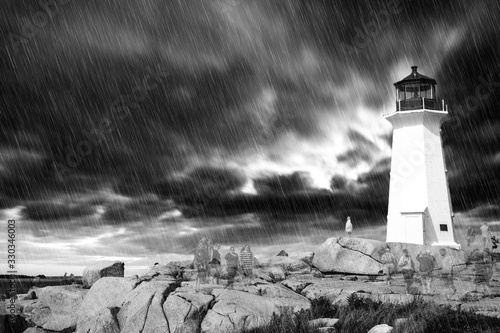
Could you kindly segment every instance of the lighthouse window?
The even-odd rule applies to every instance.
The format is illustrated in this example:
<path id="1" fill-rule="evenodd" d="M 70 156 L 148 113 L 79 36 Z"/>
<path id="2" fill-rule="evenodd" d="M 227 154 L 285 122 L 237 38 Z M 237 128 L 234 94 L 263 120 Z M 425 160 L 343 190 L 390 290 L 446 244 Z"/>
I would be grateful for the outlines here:
<path id="1" fill-rule="evenodd" d="M 405 98 L 405 94 L 404 87 L 400 88 L 398 88 L 398 100 L 404 100 Z"/>
<path id="2" fill-rule="evenodd" d="M 418 84 L 410 84 L 405 86 L 405 99 L 410 99 L 419 98 L 420 96 L 420 85 Z"/>
<path id="3" fill-rule="evenodd" d="M 434 98 L 432 97 L 432 93 L 431 86 L 429 85 L 422 85 L 421 88 L 421 97 L 423 97 L 429 99 Z"/>
<path id="4" fill-rule="evenodd" d="M 448 226 L 445 224 L 440 224 L 440 231 L 448 231 Z"/>

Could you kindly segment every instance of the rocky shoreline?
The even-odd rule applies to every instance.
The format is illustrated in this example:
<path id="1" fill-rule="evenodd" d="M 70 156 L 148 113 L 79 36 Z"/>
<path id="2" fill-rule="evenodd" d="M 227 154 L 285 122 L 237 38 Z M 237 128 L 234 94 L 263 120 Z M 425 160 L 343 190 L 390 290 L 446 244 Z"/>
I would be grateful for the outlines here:
<path id="1" fill-rule="evenodd" d="M 494 266 L 490 296 L 475 291 L 473 266 L 468 260 L 470 252 L 449 249 L 454 265 L 456 293 L 452 295 L 446 294 L 444 282 L 438 278 L 434 279 L 431 292 L 425 295 L 417 278 L 413 285 L 411 295 L 406 294 L 404 282 L 400 274 L 396 275 L 391 285 L 386 284 L 379 252 L 388 247 L 398 259 L 405 247 L 413 258 L 423 249 L 429 249 L 438 258 L 438 248 L 396 243 L 388 243 L 356 238 L 330 238 L 313 253 L 302 253 L 285 256 L 276 256 L 262 260 L 254 270 L 254 277 L 251 284 L 244 285 L 240 280 L 236 282 L 233 290 L 226 289 L 223 269 L 221 284 L 202 284 L 200 290 L 195 289 L 195 272 L 190 266 L 190 262 L 174 262 L 156 265 L 147 270 L 142 276 L 123 277 L 123 263 L 112 263 L 107 267 L 90 268 L 92 279 L 86 283 L 86 287 L 79 285 L 35 288 L 25 295 L 19 295 L 16 305 L 17 312 L 32 326 L 26 332 L 102 333 L 155 332 L 239 332 L 269 324 L 273 315 L 310 309 L 312 301 L 325 298 L 334 304 L 343 304 L 350 295 L 397 304 L 412 302 L 415 298 L 451 306 L 455 309 L 500 318 L 500 271 Z"/>

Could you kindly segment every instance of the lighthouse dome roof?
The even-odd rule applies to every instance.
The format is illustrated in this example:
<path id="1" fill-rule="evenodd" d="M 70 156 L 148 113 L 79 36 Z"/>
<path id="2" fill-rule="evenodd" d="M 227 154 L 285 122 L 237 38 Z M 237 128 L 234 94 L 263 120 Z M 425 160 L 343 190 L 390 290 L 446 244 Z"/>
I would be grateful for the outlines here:
<path id="1" fill-rule="evenodd" d="M 425 76 L 421 74 L 417 71 L 418 66 L 412 66 L 411 69 L 412 69 L 412 73 L 400 81 L 397 82 L 393 85 L 397 87 L 408 84 L 419 83 L 423 83 L 435 85 L 438 83 L 433 79 L 429 77 Z"/>

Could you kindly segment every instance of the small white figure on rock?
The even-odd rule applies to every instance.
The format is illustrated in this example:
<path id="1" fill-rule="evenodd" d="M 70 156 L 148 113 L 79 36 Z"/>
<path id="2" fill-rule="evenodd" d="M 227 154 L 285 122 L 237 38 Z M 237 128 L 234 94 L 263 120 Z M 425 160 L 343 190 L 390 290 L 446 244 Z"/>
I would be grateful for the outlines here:
<path id="1" fill-rule="evenodd" d="M 350 238 L 352 234 L 353 228 L 353 227 L 350 216 L 348 216 L 347 219 L 345 227 L 346 235 Z"/>

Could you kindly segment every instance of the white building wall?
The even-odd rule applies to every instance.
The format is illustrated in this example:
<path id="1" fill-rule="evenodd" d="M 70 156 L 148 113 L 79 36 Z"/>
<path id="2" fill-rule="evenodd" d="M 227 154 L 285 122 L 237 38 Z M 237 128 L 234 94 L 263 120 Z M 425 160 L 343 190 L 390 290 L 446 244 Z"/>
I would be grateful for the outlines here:
<path id="1" fill-rule="evenodd" d="M 398 112 L 385 117 L 393 126 L 393 138 L 389 200 L 387 235 L 387 242 L 400 242 L 420 244 L 447 243 L 453 243 L 453 228 L 451 220 L 451 209 L 440 136 L 440 128 L 441 120 L 447 113 L 420 110 L 419 111 Z M 406 217 L 401 214 L 420 213 L 421 217 L 421 233 L 417 235 L 415 226 L 407 226 Z M 440 232 L 440 224 L 447 224 L 448 232 Z"/>
<path id="2" fill-rule="evenodd" d="M 451 204 L 446 176 L 444 158 L 440 133 L 440 124 L 444 116 L 440 114 L 426 113 L 424 120 L 425 129 L 424 133 L 426 148 L 426 171 L 428 183 L 428 194 L 429 200 L 428 205 L 429 213 L 431 217 L 435 232 L 435 236 L 428 239 L 431 244 L 435 242 L 441 243 L 454 242 L 454 238 L 452 220 Z M 440 224 L 446 225 L 449 231 L 440 231 Z"/>

